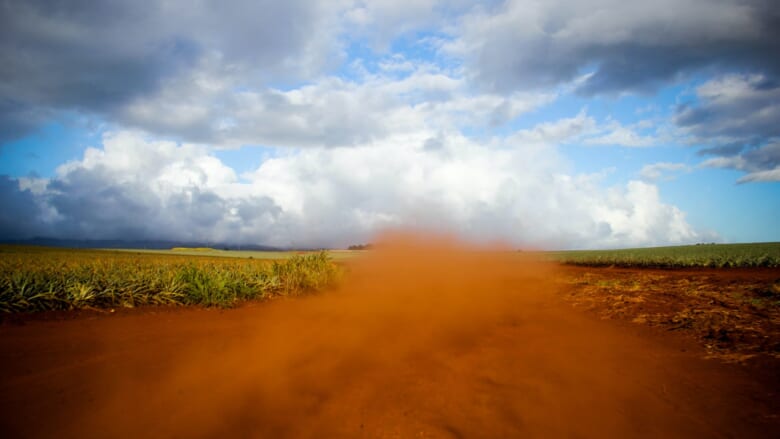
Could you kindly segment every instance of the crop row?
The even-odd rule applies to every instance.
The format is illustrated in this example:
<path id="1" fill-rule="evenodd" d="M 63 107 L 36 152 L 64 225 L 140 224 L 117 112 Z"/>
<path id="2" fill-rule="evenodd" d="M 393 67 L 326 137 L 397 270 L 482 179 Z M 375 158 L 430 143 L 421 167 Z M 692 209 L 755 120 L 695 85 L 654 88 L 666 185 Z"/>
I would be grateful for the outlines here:
<path id="1" fill-rule="evenodd" d="M 339 278 L 339 269 L 324 252 L 295 256 L 283 261 L 262 261 L 247 259 L 132 255 L 104 252 L 72 251 L 10 251 L 6 248 L 0 254 L 0 312 L 20 312 L 90 308 L 131 307 L 150 305 L 194 304 L 208 306 L 230 306 L 241 300 L 262 299 L 274 296 L 292 296 L 322 289 L 333 284 Z"/>
<path id="2" fill-rule="evenodd" d="M 693 268 L 697 267 L 720 268 L 780 267 L 780 243 L 758 243 L 754 244 L 715 244 L 612 250 L 598 250 L 546 252 L 546 257 L 556 261 L 568 264 L 595 266 L 651 267 L 660 268 Z"/>

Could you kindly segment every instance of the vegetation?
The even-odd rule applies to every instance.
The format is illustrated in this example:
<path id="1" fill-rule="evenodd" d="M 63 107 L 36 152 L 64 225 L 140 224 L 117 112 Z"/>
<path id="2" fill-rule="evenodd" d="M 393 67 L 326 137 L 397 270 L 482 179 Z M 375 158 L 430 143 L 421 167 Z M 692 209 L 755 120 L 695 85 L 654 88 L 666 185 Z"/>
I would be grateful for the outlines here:
<path id="1" fill-rule="evenodd" d="M 207 253 L 212 252 L 216 252 L 220 251 L 209 247 L 175 247 L 171 249 L 171 251 L 176 252 L 198 252 L 200 253 L 205 252 Z"/>
<path id="2" fill-rule="evenodd" d="M 603 319 L 620 319 L 639 324 L 686 332 L 698 338 L 708 352 L 708 356 L 739 362 L 759 354 L 768 354 L 780 359 L 780 277 L 775 269 L 756 271 L 724 270 L 701 270 L 698 274 L 673 270 L 564 270 L 555 278 L 560 284 L 563 297 L 578 308 L 590 310 Z"/>
<path id="3" fill-rule="evenodd" d="M 267 251 L 245 250 L 225 250 L 203 247 L 194 248 L 188 247 L 176 247 L 169 250 L 153 249 L 102 249 L 107 252 L 123 252 L 137 254 L 167 255 L 211 257 L 244 258 L 274 260 L 280 260 L 287 259 L 292 257 L 319 253 L 319 251 Z M 325 253 L 334 260 L 348 259 L 355 255 L 355 252 L 344 250 L 329 250 Z"/>
<path id="4" fill-rule="evenodd" d="M 80 250 L 14 246 L 0 246 L 0 312 L 19 312 L 92 308 L 132 307 L 146 305 L 192 304 L 228 307 L 242 300 L 265 299 L 277 296 L 293 296 L 323 289 L 335 283 L 341 273 L 333 258 L 349 258 L 357 252 L 245 252 L 208 249 L 190 249 L 135 251 Z M 542 257 L 568 264 L 595 266 L 650 267 L 667 268 L 706 267 L 780 267 L 780 243 L 704 245 L 617 250 L 544 252 Z"/>
<path id="5" fill-rule="evenodd" d="M 241 300 L 264 299 L 276 296 L 294 296 L 328 287 L 338 280 L 340 270 L 325 252 L 294 255 L 285 260 L 261 260 L 242 258 L 190 257 L 136 253 L 7 246 L 0 246 L 0 312 L 19 312 L 89 308 L 133 307 L 144 305 L 196 304 L 200 305 L 228 307 Z"/>
<path id="6" fill-rule="evenodd" d="M 368 243 L 366 244 L 362 244 L 350 245 L 347 250 L 370 250 L 373 248 L 373 244 Z"/>
<path id="7" fill-rule="evenodd" d="M 649 267 L 662 268 L 678 268 L 701 267 L 719 268 L 728 267 L 780 267 L 780 243 L 755 243 L 751 244 L 715 244 L 629 249 L 613 250 L 544 252 L 545 257 L 567 264 L 594 266 Z"/>

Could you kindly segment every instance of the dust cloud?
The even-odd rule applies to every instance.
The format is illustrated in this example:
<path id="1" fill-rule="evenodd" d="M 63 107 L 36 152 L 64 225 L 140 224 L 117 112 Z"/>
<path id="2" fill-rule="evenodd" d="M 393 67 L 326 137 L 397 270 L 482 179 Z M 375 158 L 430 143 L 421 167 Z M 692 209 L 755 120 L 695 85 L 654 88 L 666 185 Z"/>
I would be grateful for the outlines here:
<path id="1" fill-rule="evenodd" d="M 432 237 L 399 232 L 382 235 L 377 241 L 377 249 L 349 263 L 345 277 L 339 289 L 303 299 L 287 300 L 255 308 L 225 312 L 219 318 L 235 320 L 217 327 L 212 334 L 186 341 L 185 352 L 159 358 L 140 358 L 104 375 L 102 395 L 112 396 L 72 427 L 90 427 L 76 435 L 134 435 L 214 436 L 229 432 L 271 437 L 280 435 L 317 436 L 325 432 L 345 434 L 367 428 L 356 416 L 335 418 L 325 416 L 334 399 L 340 399 L 338 411 L 358 411 L 368 402 L 393 392 L 401 374 L 424 371 L 437 353 L 467 350 L 480 342 L 480 334 L 486 326 L 499 324 L 512 318 L 514 308 L 547 287 L 551 266 L 523 259 L 518 253 L 472 248 L 444 236 Z M 200 324 L 213 325 L 206 316 Z M 353 401 L 344 406 L 343 398 Z"/>

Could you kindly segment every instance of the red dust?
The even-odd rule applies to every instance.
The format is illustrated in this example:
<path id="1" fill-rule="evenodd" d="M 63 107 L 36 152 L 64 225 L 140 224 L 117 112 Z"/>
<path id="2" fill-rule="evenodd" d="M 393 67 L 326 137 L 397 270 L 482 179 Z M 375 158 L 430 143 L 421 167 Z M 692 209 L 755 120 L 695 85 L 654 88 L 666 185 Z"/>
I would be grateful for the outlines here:
<path id="1" fill-rule="evenodd" d="M 345 281 L 338 290 L 307 298 L 248 305 L 231 311 L 187 309 L 63 321 L 29 322 L 25 326 L 0 327 L 0 430 L 8 437 L 611 437 L 764 437 L 778 422 L 763 415 L 754 401 L 767 391 L 739 371 L 681 353 L 679 343 L 641 333 L 579 313 L 554 298 L 556 266 L 530 260 L 517 253 L 470 248 L 448 239 L 395 234 L 383 237 L 373 251 L 350 263 Z"/>

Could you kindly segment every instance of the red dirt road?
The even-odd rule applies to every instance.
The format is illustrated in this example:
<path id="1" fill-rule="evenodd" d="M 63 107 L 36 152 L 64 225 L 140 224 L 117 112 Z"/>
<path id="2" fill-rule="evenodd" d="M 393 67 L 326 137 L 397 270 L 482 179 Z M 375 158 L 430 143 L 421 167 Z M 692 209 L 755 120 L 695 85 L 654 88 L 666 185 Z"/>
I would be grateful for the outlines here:
<path id="1" fill-rule="evenodd" d="M 6 437 L 580 437 L 770 437 L 780 432 L 777 382 L 738 366 L 702 359 L 697 346 L 675 334 L 654 332 L 637 325 L 599 320 L 560 301 L 550 280 L 556 267 L 470 253 L 447 243 L 429 247 L 401 246 L 355 263 L 342 289 L 314 297 L 248 305 L 232 310 L 177 309 L 94 315 L 67 320 L 34 320 L 0 327 L 0 432 Z"/>

